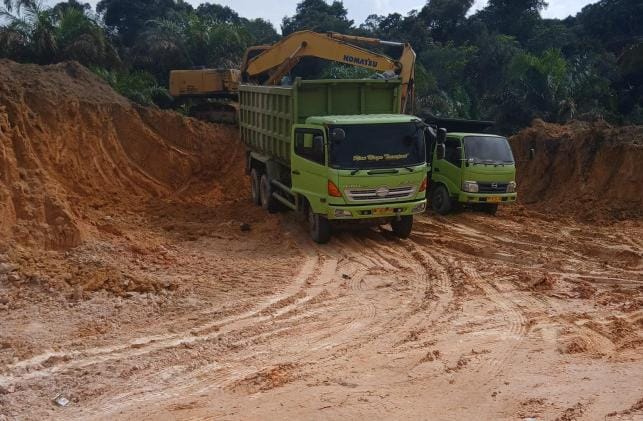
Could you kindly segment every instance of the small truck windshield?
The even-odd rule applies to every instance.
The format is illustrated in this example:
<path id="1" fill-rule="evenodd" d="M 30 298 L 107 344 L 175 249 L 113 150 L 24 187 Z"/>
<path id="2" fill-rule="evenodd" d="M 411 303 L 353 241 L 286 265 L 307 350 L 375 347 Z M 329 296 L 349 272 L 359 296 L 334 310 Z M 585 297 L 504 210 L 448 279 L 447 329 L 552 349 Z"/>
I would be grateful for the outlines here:
<path id="1" fill-rule="evenodd" d="M 334 128 L 342 128 L 346 134 L 344 139 L 340 141 L 330 141 L 330 164 L 332 168 L 349 169 L 365 169 L 396 168 L 422 165 L 425 161 L 425 146 L 423 129 L 414 123 L 351 125 L 332 126 L 328 128 L 331 134 Z"/>
<path id="2" fill-rule="evenodd" d="M 493 136 L 468 136 L 464 138 L 465 159 L 471 162 L 476 163 L 503 164 L 514 164 L 514 158 L 510 147 L 506 138 Z"/>

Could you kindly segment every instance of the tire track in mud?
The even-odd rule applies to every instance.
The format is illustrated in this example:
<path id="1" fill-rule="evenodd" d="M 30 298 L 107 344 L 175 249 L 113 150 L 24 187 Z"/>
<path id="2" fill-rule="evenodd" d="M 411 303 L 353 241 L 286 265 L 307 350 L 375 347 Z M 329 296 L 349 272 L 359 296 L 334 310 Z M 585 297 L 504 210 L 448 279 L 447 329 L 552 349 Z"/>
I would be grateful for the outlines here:
<path id="1" fill-rule="evenodd" d="M 449 400 L 432 405 L 461 415 L 475 406 L 483 417 L 497 413 L 490 393 L 500 384 L 502 375 L 515 372 L 514 360 L 534 347 L 535 338 L 527 333 L 532 318 L 556 300 L 520 289 L 518 274 L 531 269 L 530 262 L 519 259 L 530 247 L 526 240 L 513 250 L 508 233 L 493 235 L 493 228 L 480 228 L 466 219 L 448 227 L 445 221 L 420 218 L 410 240 L 400 240 L 374 230 L 361 234 L 339 235 L 329 244 L 321 247 L 299 238 L 300 249 L 307 250 L 298 274 L 285 282 L 285 288 L 237 314 L 222 315 L 219 310 L 200 312 L 215 317 L 209 321 L 176 320 L 186 333 L 143 336 L 113 346 L 41 355 L 12 365 L 0 382 L 26 382 L 39 376 L 66 376 L 79 367 L 96 366 L 102 370 L 121 359 L 143 367 L 124 380 L 112 379 L 112 393 L 86 400 L 84 407 L 69 411 L 70 417 L 106 416 L 104 408 L 110 408 L 111 416 L 127 410 L 153 415 L 161 406 L 194 399 L 206 406 L 206 397 L 227 397 L 229 403 L 243 395 L 254 394 L 263 385 L 252 385 L 272 370 L 283 370 L 289 379 L 315 385 L 325 382 L 337 383 L 339 391 L 333 398 L 365 394 L 381 385 L 404 393 L 430 390 L 429 384 L 451 392 Z M 450 353 L 418 369 L 424 353 L 436 349 L 434 339 Z M 324 414 L 346 415 L 344 409 L 355 402 L 338 399 Z M 464 367 L 451 368 L 446 361 L 452 357 L 468 358 Z M 390 413 L 393 401 L 382 401 L 381 411 Z M 462 308 L 468 305 L 476 319 L 468 325 L 470 314 Z M 506 252 L 511 262 L 496 257 L 499 252 Z M 453 329 L 462 326 L 472 330 L 461 333 Z M 484 350 L 475 354 L 471 347 Z"/>
<path id="2" fill-rule="evenodd" d="M 226 332 L 234 330 L 238 326 L 270 318 L 261 314 L 265 310 L 278 303 L 296 295 L 305 288 L 305 284 L 313 276 L 319 264 L 319 257 L 309 254 L 304 262 L 300 271 L 289 286 L 279 293 L 269 297 L 254 309 L 245 312 L 240 314 L 186 328 L 189 334 L 175 334 L 144 336 L 128 340 L 116 346 L 101 347 L 65 352 L 53 352 L 41 354 L 7 366 L 7 371 L 0 375 L 0 385 L 6 385 L 19 381 L 50 375 L 63 370 L 74 368 L 80 368 L 95 364 L 117 359 L 124 359 L 200 341 L 212 339 Z M 54 363 L 41 367 L 49 361 Z M 22 374 L 8 374 L 22 371 Z"/>
<path id="3" fill-rule="evenodd" d="M 197 361 L 183 367 L 173 375 L 171 384 L 158 380 L 162 373 L 153 369 L 149 372 L 138 377 L 132 387 L 129 383 L 125 392 L 100 399 L 79 413 L 79 417 L 102 414 L 101 408 L 114 408 L 115 415 L 121 408 L 178 397 L 224 387 L 269 367 L 272 365 L 256 366 L 252 363 L 258 350 L 251 350 L 249 345 L 271 335 L 287 333 L 293 329 L 297 323 L 309 317 L 322 313 L 320 309 L 301 314 L 294 312 L 294 316 L 273 322 L 296 308 L 315 300 L 317 295 L 305 295 L 301 298 L 292 300 L 310 285 L 318 284 L 322 286 L 327 283 L 328 276 L 334 272 L 334 261 L 316 257 L 308 259 L 294 282 L 282 293 L 272 296 L 263 302 L 261 306 L 229 321 L 228 327 L 206 335 L 197 335 L 194 341 L 188 336 L 180 345 L 211 342 L 225 335 L 242 336 L 228 343 L 231 347 L 232 358 L 220 355 L 208 357 L 221 360 L 213 363 L 207 363 L 208 356 L 199 356 L 206 359 L 206 366 Z M 179 345 L 165 343 L 161 349 L 144 349 L 139 355 L 148 355 L 148 359 L 159 358 L 156 352 L 170 353 Z M 277 310 L 264 316 L 266 310 L 281 302 L 288 302 Z M 312 287 L 311 292 L 322 291 L 321 287 Z M 177 366 L 171 361 L 160 366 Z M 85 361 L 92 364 L 105 361 Z M 263 353 L 271 350 L 258 349 Z"/>
<path id="4" fill-rule="evenodd" d="M 308 376 L 334 362 L 334 352 L 339 349 L 374 347 L 371 341 L 376 340 L 375 346 L 391 345 L 397 337 L 396 332 L 408 325 L 410 315 L 416 314 L 423 309 L 422 303 L 426 298 L 427 281 L 426 268 L 404 249 L 375 247 L 375 242 L 368 238 L 362 241 L 339 241 L 329 248 L 317 247 L 319 265 L 315 267 L 320 273 L 307 278 L 306 295 L 295 302 L 279 315 L 283 315 L 312 300 L 310 292 L 315 288 L 326 291 L 331 290 L 331 297 L 320 304 L 318 308 L 305 309 L 295 318 L 285 317 L 281 322 L 282 330 L 272 345 L 245 347 L 233 357 L 209 367 L 215 372 L 204 373 L 202 369 L 186 372 L 181 380 L 174 378 L 172 383 L 177 386 L 163 392 L 165 397 L 206 392 L 229 385 L 275 365 L 279 361 L 296 364 L 313 365 Z M 405 270 L 410 286 L 404 295 L 410 295 L 410 300 L 401 300 L 403 305 L 396 305 L 396 312 L 389 314 L 378 313 L 377 299 L 379 292 L 391 287 L 377 288 L 365 283 L 365 278 L 373 274 L 385 277 L 401 270 Z M 299 321 L 310 318 L 310 324 L 295 341 L 307 345 L 303 347 L 293 343 L 293 334 L 303 327 Z M 260 335 L 251 335 L 245 340 L 250 341 L 262 335 L 274 335 L 276 324 L 267 324 Z M 159 394 L 148 391 L 149 400 L 143 396 L 135 400 L 138 404 L 160 400 Z M 119 397 L 117 402 L 110 400 L 110 405 L 124 404 L 133 397 L 130 393 Z M 158 374 L 150 372 L 151 380 Z M 397 278 L 392 275 L 390 282 L 395 282 Z M 342 282 L 346 287 L 344 291 L 341 287 Z M 260 360 L 268 360 L 262 365 Z M 425 316 L 418 316 L 418 321 Z"/>
<path id="5" fill-rule="evenodd" d="M 502 335 L 504 337 L 497 342 L 501 344 L 496 346 L 494 350 L 495 357 L 490 361 L 486 358 L 482 360 L 478 367 L 476 367 L 476 371 L 482 379 L 482 383 L 474 388 L 481 390 L 478 386 L 482 386 L 488 389 L 491 382 L 495 380 L 505 367 L 514 354 L 514 351 L 518 348 L 525 337 L 527 332 L 526 328 L 527 324 L 522 312 L 515 302 L 508 298 L 506 294 L 500 293 L 492 284 L 493 280 L 487 281 L 481 278 L 476 269 L 467 263 L 461 262 L 464 273 L 484 291 L 485 297 L 501 310 L 506 328 Z"/>
<path id="6" fill-rule="evenodd" d="M 485 325 L 493 324 L 488 329 L 483 326 L 476 326 L 476 331 L 497 336 L 492 353 L 486 354 L 484 337 L 473 338 L 472 354 L 462 353 L 456 367 L 444 366 L 448 374 L 463 381 L 458 381 L 458 396 L 446 405 L 452 410 L 477 404 L 481 408 L 490 405 L 489 397 L 497 379 L 508 365 L 527 333 L 526 321 L 519 306 L 505 294 L 496 289 L 494 283 L 497 277 L 486 259 L 491 256 L 488 250 L 484 250 L 484 242 L 492 241 L 504 243 L 501 239 L 495 238 L 491 240 L 489 234 L 479 230 L 475 227 L 463 224 L 452 224 L 447 231 L 440 221 L 421 224 L 414 241 L 417 249 L 431 260 L 432 267 L 440 268 L 442 284 L 461 283 L 459 297 L 450 296 L 454 303 L 462 302 L 474 298 L 468 296 L 472 287 L 481 290 L 483 294 L 477 302 L 487 303 L 478 311 L 501 315 L 502 324 L 498 325 L 497 315 L 483 321 Z M 463 320 L 466 326 L 465 314 L 460 310 L 456 312 L 448 311 L 443 315 L 449 320 L 443 320 L 445 326 L 453 325 L 449 321 Z M 477 268 L 483 265 L 490 273 L 488 277 L 483 278 Z M 423 250 L 435 248 L 436 244 L 439 248 L 434 257 Z M 476 342 L 483 348 L 481 356 L 473 351 Z M 474 250 L 480 250 L 482 257 L 477 257 L 473 254 Z M 464 358 L 465 367 L 460 368 L 460 361 Z M 444 240 L 449 245 L 456 248 L 442 246 Z M 443 238 L 446 232 L 451 235 L 447 238 Z"/>

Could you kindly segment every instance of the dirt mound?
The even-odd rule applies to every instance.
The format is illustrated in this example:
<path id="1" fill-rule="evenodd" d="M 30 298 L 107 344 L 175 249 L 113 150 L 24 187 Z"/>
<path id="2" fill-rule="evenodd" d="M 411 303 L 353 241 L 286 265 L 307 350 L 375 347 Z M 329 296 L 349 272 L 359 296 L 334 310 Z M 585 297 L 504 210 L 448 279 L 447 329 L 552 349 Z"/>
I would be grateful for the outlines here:
<path id="1" fill-rule="evenodd" d="M 94 227 L 84 210 L 113 205 L 134 206 L 156 197 L 215 204 L 225 199 L 227 190 L 244 188 L 242 149 L 234 128 L 209 124 L 184 117 L 176 113 L 137 106 L 116 93 L 99 78 L 79 64 L 71 62 L 48 66 L 26 65 L 0 59 L 0 238 L 12 238 L 21 244 L 60 250 L 79 245 Z"/>
<path id="2" fill-rule="evenodd" d="M 519 201 L 531 205 L 538 210 L 574 216 L 589 220 L 600 218 L 641 218 L 643 208 L 643 196 L 641 192 L 643 173 L 638 168 L 643 158 L 643 126 L 613 127 L 603 122 L 596 123 L 574 122 L 561 126 L 536 120 L 530 127 L 513 136 L 510 140 L 516 159 L 520 161 L 518 166 Z M 527 159 L 529 148 L 535 148 L 536 155 L 533 161 L 521 161 Z"/>

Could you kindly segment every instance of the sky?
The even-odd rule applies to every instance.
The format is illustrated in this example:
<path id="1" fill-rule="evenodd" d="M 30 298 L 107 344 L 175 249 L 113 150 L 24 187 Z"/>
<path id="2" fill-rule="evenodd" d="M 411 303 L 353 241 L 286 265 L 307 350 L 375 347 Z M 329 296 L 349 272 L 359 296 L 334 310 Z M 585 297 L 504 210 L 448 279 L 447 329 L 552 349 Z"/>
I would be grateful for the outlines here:
<path id="1" fill-rule="evenodd" d="M 253 18 L 261 17 L 271 21 L 279 31 L 282 17 L 294 15 L 296 4 L 301 0 L 281 0 L 277 1 L 255 0 L 220 0 L 216 2 L 228 6 L 237 11 L 242 17 Z M 369 14 L 386 15 L 394 12 L 405 14 L 414 9 L 420 10 L 427 0 L 343 0 L 344 6 L 348 9 L 349 17 L 358 25 L 364 21 Z M 570 15 L 574 15 L 582 9 L 585 5 L 596 2 L 598 0 L 548 0 L 549 6 L 543 13 L 544 18 L 564 18 Z M 487 0 L 475 0 L 472 11 L 482 8 L 486 5 Z M 198 0 L 186 0 L 192 3 Z"/>
<path id="2" fill-rule="evenodd" d="M 263 18 L 272 22 L 279 32 L 282 18 L 286 16 L 292 16 L 295 12 L 296 4 L 301 0 L 210 0 L 210 2 L 229 6 L 241 16 L 248 18 Z M 427 0 L 343 0 L 344 6 L 348 9 L 349 17 L 358 25 L 364 21 L 369 14 L 386 15 L 394 12 L 405 14 L 414 9 L 421 9 Z M 598 0 L 548 0 L 549 6 L 543 13 L 544 18 L 564 18 L 570 15 L 574 15 L 582 9 L 585 5 L 596 2 Z M 485 6 L 487 0 L 475 0 L 472 12 Z M 185 0 L 196 6 L 206 0 Z M 84 0 L 95 6 L 98 0 Z M 55 3 L 55 0 L 47 0 L 51 3 Z"/>

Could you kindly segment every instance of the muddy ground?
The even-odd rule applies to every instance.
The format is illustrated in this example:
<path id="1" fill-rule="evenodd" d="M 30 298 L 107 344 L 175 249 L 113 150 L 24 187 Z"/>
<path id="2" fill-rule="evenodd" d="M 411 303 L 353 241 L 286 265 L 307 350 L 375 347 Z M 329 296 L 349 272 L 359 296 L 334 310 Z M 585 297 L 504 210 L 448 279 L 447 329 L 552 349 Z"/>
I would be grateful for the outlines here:
<path id="1" fill-rule="evenodd" d="M 103 278 L 102 289 L 69 291 L 57 289 L 55 279 L 43 280 L 35 276 L 2 283 L 2 319 L 0 411 L 7 418 L 128 419 L 351 418 L 379 417 L 437 419 L 641 419 L 643 415 L 643 264 L 643 228 L 640 222 L 626 221 L 600 227 L 551 218 L 521 208 L 501 211 L 496 218 L 467 211 L 447 218 L 429 214 L 418 219 L 413 237 L 402 242 L 383 229 L 340 233 L 325 247 L 313 244 L 292 214 L 267 216 L 244 201 L 215 209 L 193 209 L 188 212 L 169 205 L 149 205 L 144 212 L 106 213 L 113 231 L 63 254 L 48 251 L 25 260 L 20 267 L 85 267 L 88 279 Z M 128 284 L 144 285 L 145 278 L 157 280 L 146 292 L 132 291 Z M 60 392 L 71 401 L 63 408 L 51 402 Z M 250 231 L 241 231 L 239 223 L 250 223 Z"/>
<path id="2" fill-rule="evenodd" d="M 436 419 L 643 420 L 643 171 L 643 128 L 574 122 L 564 127 L 538 122 L 511 139 L 518 161 L 519 206 L 502 209 L 496 217 L 465 211 L 444 218 L 430 213 L 417 218 L 411 239 L 399 240 L 385 229 L 337 232 L 330 244 L 319 246 L 310 241 L 301 222 L 291 214 L 270 215 L 250 204 L 243 148 L 235 128 L 209 124 L 166 111 L 133 105 L 76 62 L 39 67 L 0 60 L 0 419 L 248 419 L 391 418 Z M 530 148 L 536 149 L 537 160 L 522 161 Z M 59 395 L 69 402 L 61 406 L 52 401 Z"/>

